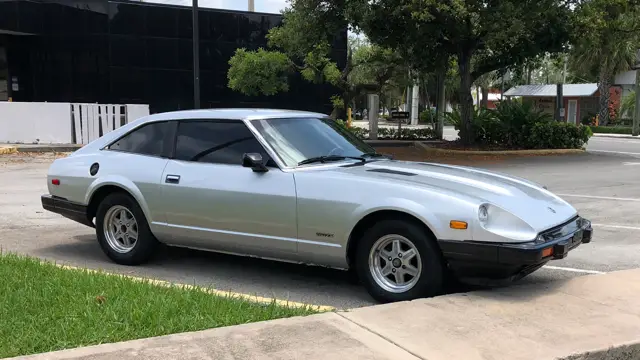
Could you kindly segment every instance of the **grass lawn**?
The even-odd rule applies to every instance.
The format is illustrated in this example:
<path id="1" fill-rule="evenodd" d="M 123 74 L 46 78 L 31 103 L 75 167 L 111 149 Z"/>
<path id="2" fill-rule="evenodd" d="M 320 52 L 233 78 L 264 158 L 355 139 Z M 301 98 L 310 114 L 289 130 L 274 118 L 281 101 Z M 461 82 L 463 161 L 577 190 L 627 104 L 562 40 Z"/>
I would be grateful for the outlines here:
<path id="1" fill-rule="evenodd" d="M 632 134 L 632 127 L 628 126 L 590 126 L 591 129 L 593 133 L 604 133 L 625 134 Z"/>
<path id="2" fill-rule="evenodd" d="M 214 296 L 196 288 L 165 287 L 123 277 L 85 271 L 63 269 L 50 263 L 43 263 L 39 260 L 11 254 L 0 254 L 0 358 L 113 342 L 226 326 L 314 313 L 310 308 L 289 308 L 271 304 L 262 304 L 228 297 Z"/>

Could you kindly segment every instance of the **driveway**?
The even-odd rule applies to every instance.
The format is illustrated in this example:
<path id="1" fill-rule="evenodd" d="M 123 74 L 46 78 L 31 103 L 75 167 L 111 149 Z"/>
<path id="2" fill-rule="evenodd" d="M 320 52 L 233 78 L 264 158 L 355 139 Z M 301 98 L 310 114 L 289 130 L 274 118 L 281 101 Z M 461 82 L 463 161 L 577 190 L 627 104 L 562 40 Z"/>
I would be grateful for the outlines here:
<path id="1" fill-rule="evenodd" d="M 51 155 L 30 157 L 11 156 L 0 158 L 0 225 L 0 248 L 4 251 L 14 251 L 70 264 L 178 282 L 213 286 L 218 289 L 348 309 L 375 303 L 360 286 L 350 283 L 341 271 L 178 249 L 164 250 L 152 263 L 138 267 L 119 266 L 110 262 L 100 250 L 93 230 L 41 209 L 40 195 L 46 192 L 46 170 L 52 159 Z M 593 243 L 578 247 L 565 259 L 557 261 L 520 281 L 520 283 L 541 283 L 588 274 L 640 267 L 640 242 L 636 241 L 640 223 L 640 166 L 630 165 L 640 162 L 640 156 L 609 153 L 591 153 L 582 155 L 518 159 L 484 167 L 524 177 L 544 184 L 570 202 L 586 217 L 593 221 L 595 231 Z"/>

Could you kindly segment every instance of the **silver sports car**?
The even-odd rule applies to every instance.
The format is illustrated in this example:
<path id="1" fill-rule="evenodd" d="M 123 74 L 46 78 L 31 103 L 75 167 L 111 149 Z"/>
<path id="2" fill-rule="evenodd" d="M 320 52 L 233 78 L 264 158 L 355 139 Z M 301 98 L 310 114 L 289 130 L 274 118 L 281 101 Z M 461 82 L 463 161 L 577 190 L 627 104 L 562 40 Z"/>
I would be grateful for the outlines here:
<path id="1" fill-rule="evenodd" d="M 408 300 L 438 294 L 448 280 L 485 281 L 514 281 L 536 270 L 551 260 L 563 258 L 578 245 L 592 241 L 591 222 L 579 216 L 575 208 L 543 187 L 524 179 L 474 168 L 421 162 L 397 161 L 379 153 L 325 115 L 298 111 L 243 109 L 218 109 L 160 113 L 141 118 L 101 137 L 68 156 L 53 162 L 48 173 L 49 194 L 41 196 L 44 208 L 96 229 L 97 240 L 108 257 L 119 264 L 134 265 L 148 261 L 160 244 L 353 270 L 370 294 L 380 302 Z"/>

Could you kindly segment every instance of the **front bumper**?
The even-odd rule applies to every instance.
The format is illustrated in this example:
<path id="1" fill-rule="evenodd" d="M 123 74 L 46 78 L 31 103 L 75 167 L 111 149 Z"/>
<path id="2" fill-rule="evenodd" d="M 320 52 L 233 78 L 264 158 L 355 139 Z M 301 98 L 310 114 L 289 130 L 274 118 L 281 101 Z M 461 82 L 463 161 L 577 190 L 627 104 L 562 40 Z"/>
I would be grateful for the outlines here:
<path id="1" fill-rule="evenodd" d="M 536 241 L 515 244 L 501 243 L 491 243 L 471 241 L 439 241 L 440 246 L 451 270 L 457 278 L 463 281 L 483 284 L 506 281 L 515 281 L 538 269 L 551 260 L 561 259 L 566 257 L 570 251 L 582 244 L 591 242 L 593 232 L 590 221 L 580 217 L 575 217 L 569 221 L 540 233 Z"/>
<path id="2" fill-rule="evenodd" d="M 95 227 L 92 221 L 88 217 L 87 206 L 82 204 L 76 203 L 62 198 L 49 195 L 41 195 L 41 202 L 44 209 L 61 215 L 72 220 L 91 227 Z"/>

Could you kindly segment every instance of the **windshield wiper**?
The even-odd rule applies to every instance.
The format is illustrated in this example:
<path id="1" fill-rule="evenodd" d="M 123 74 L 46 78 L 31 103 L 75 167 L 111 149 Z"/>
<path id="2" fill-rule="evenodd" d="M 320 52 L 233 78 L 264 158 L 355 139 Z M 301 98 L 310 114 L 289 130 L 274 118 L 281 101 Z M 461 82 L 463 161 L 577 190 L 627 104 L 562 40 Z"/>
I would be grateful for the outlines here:
<path id="1" fill-rule="evenodd" d="M 300 161 L 298 164 L 299 166 L 318 162 L 323 163 L 331 161 L 337 161 L 347 159 L 353 159 L 361 161 L 362 163 L 366 162 L 366 159 L 362 157 L 347 156 L 337 155 L 327 155 L 325 156 L 320 156 L 314 157 Z"/>

